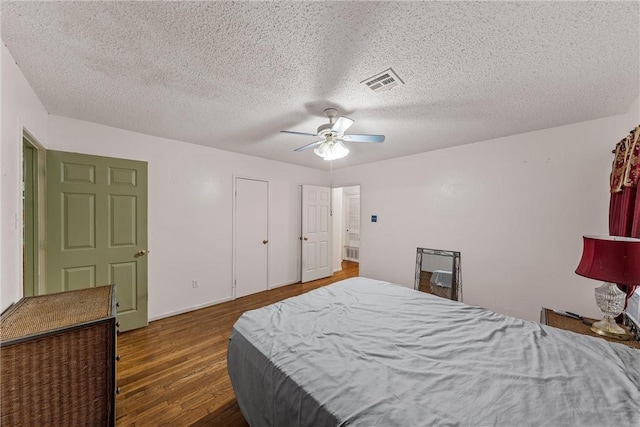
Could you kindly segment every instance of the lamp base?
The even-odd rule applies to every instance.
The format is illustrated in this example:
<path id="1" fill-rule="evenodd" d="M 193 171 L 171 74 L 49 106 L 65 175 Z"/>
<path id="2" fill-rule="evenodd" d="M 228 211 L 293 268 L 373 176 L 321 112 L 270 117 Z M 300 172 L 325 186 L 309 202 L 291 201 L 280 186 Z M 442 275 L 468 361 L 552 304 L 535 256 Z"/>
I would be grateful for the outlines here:
<path id="1" fill-rule="evenodd" d="M 605 317 L 601 320 L 597 322 L 594 322 L 590 329 L 595 333 L 604 336 L 620 340 L 629 340 L 630 336 L 627 332 L 616 323 L 614 319 Z"/>
<path id="2" fill-rule="evenodd" d="M 611 338 L 622 340 L 627 340 L 630 338 L 626 331 L 616 324 L 614 318 L 620 314 L 624 309 L 626 294 L 617 288 L 616 284 L 608 282 L 604 282 L 601 286 L 595 289 L 595 295 L 597 304 L 604 316 L 602 320 L 595 322 L 590 329 L 597 334 Z"/>

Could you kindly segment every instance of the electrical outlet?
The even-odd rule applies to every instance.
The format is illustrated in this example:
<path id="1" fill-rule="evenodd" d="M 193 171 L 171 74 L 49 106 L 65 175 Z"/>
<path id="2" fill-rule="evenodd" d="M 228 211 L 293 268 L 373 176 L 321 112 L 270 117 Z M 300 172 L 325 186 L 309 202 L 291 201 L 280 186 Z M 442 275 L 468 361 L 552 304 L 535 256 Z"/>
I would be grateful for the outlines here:
<path id="1" fill-rule="evenodd" d="M 198 288 L 199 285 L 198 280 L 192 280 L 192 288 Z"/>

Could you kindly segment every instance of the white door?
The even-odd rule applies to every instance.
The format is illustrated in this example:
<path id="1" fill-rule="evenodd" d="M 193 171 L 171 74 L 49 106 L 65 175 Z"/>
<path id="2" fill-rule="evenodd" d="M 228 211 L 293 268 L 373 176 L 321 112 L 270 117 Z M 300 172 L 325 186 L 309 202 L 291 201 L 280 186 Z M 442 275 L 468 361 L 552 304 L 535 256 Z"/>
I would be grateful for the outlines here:
<path id="1" fill-rule="evenodd" d="M 268 182 L 264 181 L 240 178 L 235 179 L 235 276 L 234 283 L 235 289 L 234 294 L 236 298 L 267 290 L 268 286 Z"/>
<path id="2" fill-rule="evenodd" d="M 301 279 L 302 283 L 330 276 L 332 272 L 331 265 L 331 250 L 330 207 L 331 188 L 325 187 L 302 185 L 302 258 L 301 262 L 302 270 Z"/>

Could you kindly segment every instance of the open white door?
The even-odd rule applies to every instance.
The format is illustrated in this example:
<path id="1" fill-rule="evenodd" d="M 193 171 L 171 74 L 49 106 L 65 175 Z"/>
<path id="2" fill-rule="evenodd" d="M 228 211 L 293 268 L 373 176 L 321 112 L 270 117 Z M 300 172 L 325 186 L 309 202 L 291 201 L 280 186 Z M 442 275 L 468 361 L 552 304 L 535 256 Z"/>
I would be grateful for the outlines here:
<path id="1" fill-rule="evenodd" d="M 331 247 L 330 206 L 331 188 L 325 187 L 302 185 L 302 237 L 301 282 L 303 283 L 330 276 L 332 272 L 331 265 Z"/>

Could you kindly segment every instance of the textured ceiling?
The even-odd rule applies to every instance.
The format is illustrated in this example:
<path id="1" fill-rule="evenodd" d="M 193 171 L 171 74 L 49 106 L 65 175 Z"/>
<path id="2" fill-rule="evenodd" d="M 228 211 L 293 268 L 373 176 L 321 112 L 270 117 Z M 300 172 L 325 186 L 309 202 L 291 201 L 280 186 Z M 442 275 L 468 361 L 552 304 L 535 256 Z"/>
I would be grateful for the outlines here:
<path id="1" fill-rule="evenodd" d="M 356 121 L 348 133 L 380 133 L 388 137 L 383 144 L 348 144 L 352 155 L 333 163 L 338 168 L 623 113 L 639 95 L 640 3 L 631 2 L 199 2 L 2 2 L 2 39 L 49 113 L 315 168 L 328 168 L 328 163 L 308 151 L 293 153 L 294 149 L 314 139 L 277 133 L 282 129 L 311 132 L 327 121 L 321 111 L 332 106 Z M 376 95 L 359 82 L 391 66 L 406 84 Z"/>

